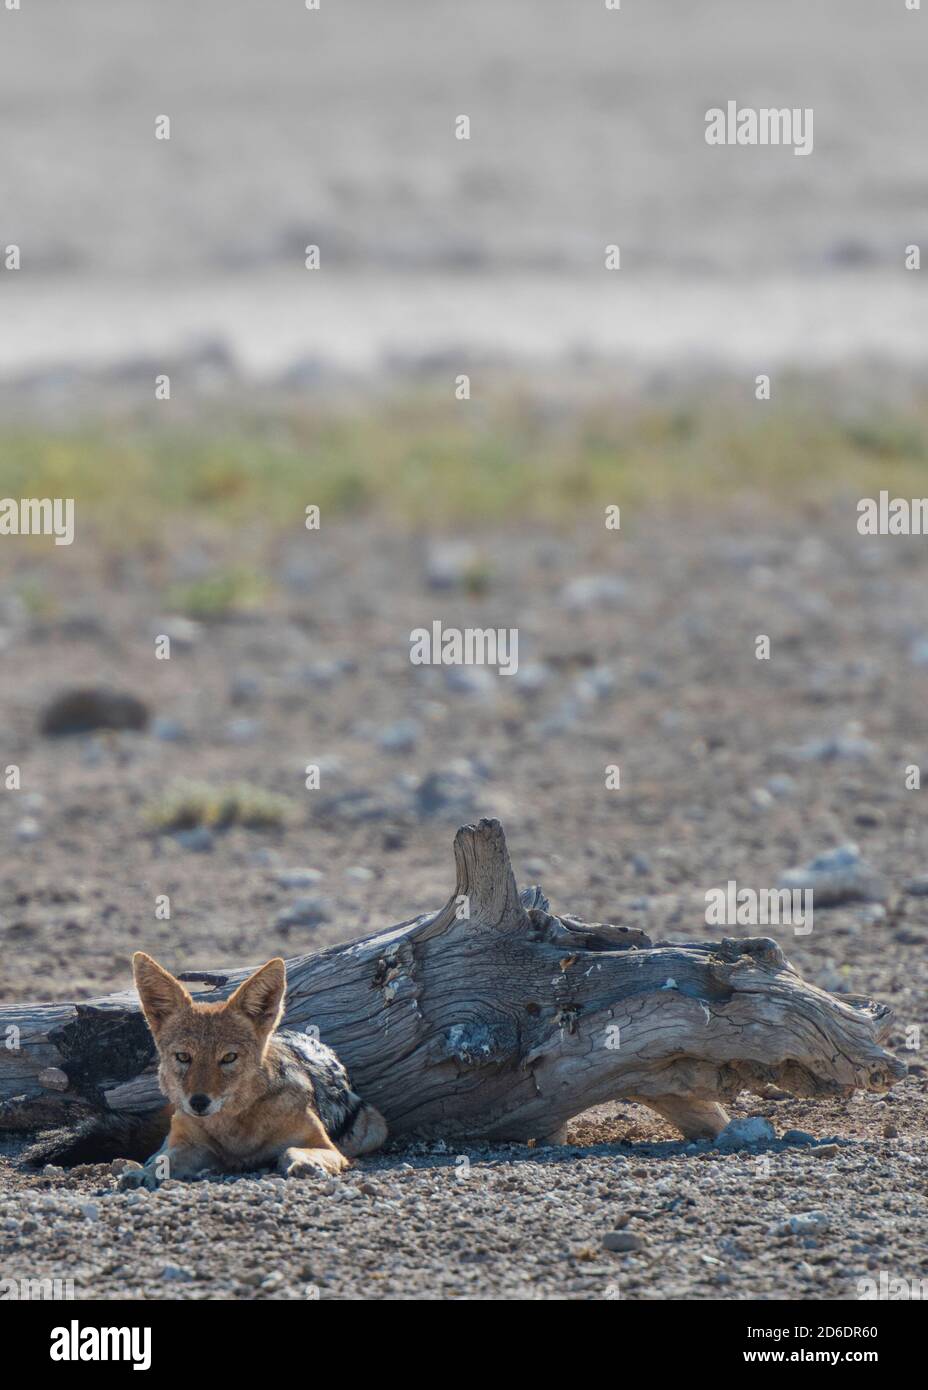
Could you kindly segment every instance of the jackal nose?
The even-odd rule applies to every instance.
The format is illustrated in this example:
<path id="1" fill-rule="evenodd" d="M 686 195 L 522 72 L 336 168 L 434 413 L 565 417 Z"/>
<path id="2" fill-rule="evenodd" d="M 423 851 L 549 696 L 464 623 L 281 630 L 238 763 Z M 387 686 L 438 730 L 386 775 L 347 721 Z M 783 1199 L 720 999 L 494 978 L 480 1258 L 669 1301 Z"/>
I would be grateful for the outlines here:
<path id="1" fill-rule="evenodd" d="M 191 1096 L 189 1102 L 191 1108 L 196 1114 L 201 1115 L 206 1113 L 210 1106 L 210 1097 L 205 1094 L 199 1093 Z"/>

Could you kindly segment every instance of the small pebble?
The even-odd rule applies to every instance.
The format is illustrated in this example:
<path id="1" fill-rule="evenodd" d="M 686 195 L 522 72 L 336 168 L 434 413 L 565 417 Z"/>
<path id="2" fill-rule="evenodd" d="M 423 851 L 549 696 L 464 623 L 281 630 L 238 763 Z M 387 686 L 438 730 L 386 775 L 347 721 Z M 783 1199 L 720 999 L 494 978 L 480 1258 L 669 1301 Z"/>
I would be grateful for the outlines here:
<path id="1" fill-rule="evenodd" d="M 641 1237 L 633 1233 L 624 1230 L 609 1232 L 603 1236 L 602 1241 L 603 1248 L 615 1253 L 635 1251 L 642 1248 L 644 1242 Z"/>

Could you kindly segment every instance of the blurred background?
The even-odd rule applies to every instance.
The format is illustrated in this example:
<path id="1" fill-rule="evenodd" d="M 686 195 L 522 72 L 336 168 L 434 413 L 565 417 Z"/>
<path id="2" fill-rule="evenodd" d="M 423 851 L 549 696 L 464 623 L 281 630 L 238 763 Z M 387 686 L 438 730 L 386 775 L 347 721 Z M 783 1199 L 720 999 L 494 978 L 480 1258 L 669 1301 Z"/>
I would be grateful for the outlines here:
<path id="1" fill-rule="evenodd" d="M 312 13 L 293 0 L 261 6 L 226 0 L 125 7 L 116 0 L 52 1 L 6 17 L 1 52 L 3 239 L 23 247 L 23 273 L 3 277 L 2 374 L 55 395 L 80 371 L 137 368 L 168 353 L 191 357 L 195 387 L 228 376 L 310 390 L 327 377 L 378 378 L 473 354 L 483 365 L 621 359 L 620 381 L 674 364 L 834 363 L 879 352 L 910 364 L 925 352 L 918 279 L 902 273 L 904 247 L 925 235 L 925 28 L 918 13 L 870 0 L 785 0 L 776 7 L 712 0 L 697 7 L 657 0 L 610 12 L 601 4 L 528 3 L 336 4 Z M 814 108 L 814 156 L 797 158 L 790 149 L 714 148 L 704 144 L 705 111 L 732 98 L 743 105 Z M 604 274 L 604 247 L 621 245 L 623 273 Z M 322 274 L 305 273 L 306 244 L 320 245 Z M 470 141 L 453 139 L 456 115 L 472 119 Z M 154 121 L 171 117 L 171 141 L 154 139 Z"/>
<path id="2" fill-rule="evenodd" d="M 922 832 L 900 770 L 920 757 L 928 626 L 920 539 L 858 537 L 855 501 L 884 487 L 910 497 L 926 491 L 926 305 L 923 274 L 904 269 L 906 247 L 928 240 L 924 16 L 878 0 L 670 3 L 523 2 L 265 3 L 27 3 L 0 19 L 0 245 L 20 247 L 21 270 L 0 270 L 0 495 L 76 498 L 76 544 L 7 537 L 0 544 L 1 752 L 22 769 L 22 791 L 0 796 L 0 829 L 9 847 L 0 912 L 13 952 L 0 992 L 72 996 L 125 984 L 130 949 L 143 944 L 172 966 L 207 966 L 308 949 L 437 905 L 450 889 L 452 831 L 475 814 L 504 818 L 521 880 L 541 878 L 557 909 L 701 936 L 704 890 L 734 876 L 769 887 L 787 867 L 850 841 L 895 885 L 912 876 Z M 828 987 L 893 990 L 896 961 L 872 953 L 865 928 L 887 905 L 865 900 L 795 947 Z M 408 633 L 432 622 L 520 629 L 520 673 L 410 667 Z M 705 112 L 726 102 L 814 109 L 814 152 L 706 146 Z M 105 700 L 89 719 L 45 718 L 62 694 L 101 685 L 142 700 L 141 728 L 120 728 Z M 608 763 L 622 764 L 622 794 L 604 790 Z M 756 634 L 772 636 L 772 662 L 754 660 Z M 158 892 L 172 894 L 172 920 L 154 919 Z M 771 375 L 772 400 L 755 400 L 756 374 Z M 157 635 L 172 636 L 171 661 L 154 660 Z M 606 505 L 621 506 L 621 532 L 604 528 Z M 322 767 L 320 791 L 305 790 L 306 764 Z M 621 247 L 621 271 L 603 268 L 607 245 Z M 306 505 L 321 507 L 321 530 L 304 529 Z M 453 138 L 457 116 L 470 117 L 470 141 Z M 160 373 L 170 375 L 171 400 L 154 399 Z M 170 117 L 171 140 L 155 140 L 156 117 Z M 304 268 L 308 244 L 319 245 L 321 269 Z"/>

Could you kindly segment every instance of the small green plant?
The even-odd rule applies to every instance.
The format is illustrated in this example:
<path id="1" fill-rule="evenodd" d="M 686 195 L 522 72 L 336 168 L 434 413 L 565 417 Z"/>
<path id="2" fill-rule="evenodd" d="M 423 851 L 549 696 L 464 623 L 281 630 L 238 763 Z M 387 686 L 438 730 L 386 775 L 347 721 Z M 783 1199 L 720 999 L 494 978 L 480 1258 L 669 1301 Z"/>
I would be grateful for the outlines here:
<path id="1" fill-rule="evenodd" d="M 24 611 L 33 622 L 41 622 L 53 618 L 57 612 L 57 604 L 55 598 L 49 592 L 42 580 L 38 578 L 30 578 L 22 581 L 17 587 L 15 592 L 23 606 Z"/>
<path id="2" fill-rule="evenodd" d="M 188 617 L 206 622 L 217 621 L 259 610 L 266 599 L 268 588 L 267 581 L 252 571 L 242 570 L 225 570 L 186 584 L 173 585 L 168 591 L 167 602 L 171 609 Z"/>
<path id="3" fill-rule="evenodd" d="M 185 781 L 176 783 L 145 808 L 144 817 L 148 826 L 157 833 L 171 833 L 203 827 L 217 830 L 239 825 L 252 829 L 282 829 L 296 820 L 297 804 L 288 797 L 273 793 L 247 782 L 216 786 L 201 782 Z"/>
<path id="4" fill-rule="evenodd" d="M 488 593 L 492 587 L 493 577 L 492 566 L 482 558 L 475 558 L 465 569 L 462 575 L 462 586 L 465 592 L 476 597 Z"/>

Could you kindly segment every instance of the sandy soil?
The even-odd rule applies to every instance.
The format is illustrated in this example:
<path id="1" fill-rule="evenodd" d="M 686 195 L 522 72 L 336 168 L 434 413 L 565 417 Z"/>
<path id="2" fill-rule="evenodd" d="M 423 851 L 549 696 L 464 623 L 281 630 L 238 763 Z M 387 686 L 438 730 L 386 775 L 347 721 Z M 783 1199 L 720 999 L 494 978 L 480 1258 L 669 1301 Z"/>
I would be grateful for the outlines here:
<path id="1" fill-rule="evenodd" d="M 258 615 L 185 629 L 165 612 L 164 587 L 264 543 L 243 535 L 232 557 L 219 540 L 178 538 L 169 554 L 108 563 L 75 546 L 72 552 L 33 552 L 8 582 L 0 612 L 3 763 L 21 766 L 22 790 L 0 793 L 2 1000 L 83 998 L 128 984 L 130 951 L 142 946 L 175 969 L 250 963 L 328 945 L 439 905 L 451 887 L 451 839 L 456 825 L 485 814 L 504 821 L 519 882 L 542 882 L 554 910 L 644 927 L 656 938 L 706 939 L 705 891 L 734 877 L 740 886 L 774 887 L 783 869 L 851 841 L 886 884 L 884 901 L 817 909 L 811 936 L 771 927 L 800 971 L 828 989 L 874 995 L 897 1011 L 893 1045 L 912 1065 L 893 1095 L 826 1104 L 742 1097 L 736 1109 L 837 1143 L 834 1150 L 776 1142 L 758 1155 L 682 1146 L 649 1111 L 620 1105 L 575 1122 L 565 1148 L 474 1150 L 462 1155 L 405 1148 L 363 1162 L 344 1183 L 287 1185 L 271 1177 L 167 1186 L 155 1196 L 118 1194 L 108 1170 L 28 1178 L 0 1159 L 0 1262 L 8 1276 L 73 1278 L 78 1296 L 225 1297 L 853 1297 L 861 1276 L 926 1277 L 925 1068 L 904 1033 L 924 1020 L 928 898 L 911 891 L 926 862 L 920 791 L 905 789 L 905 767 L 923 759 L 928 599 L 919 540 L 857 538 L 852 498 L 816 515 L 624 516 L 622 533 L 607 533 L 598 517 L 572 535 L 502 532 L 474 537 L 472 556 L 361 524 L 275 540 L 262 554 L 274 586 Z M 293 822 L 279 831 L 216 831 L 199 850 L 147 828 L 144 809 L 180 776 L 219 782 L 246 780 L 293 799 Z M 36 732 L 37 710 L 58 690 L 93 679 L 144 696 L 158 722 L 147 732 L 51 741 Z M 518 675 L 411 668 L 408 633 L 438 616 L 446 625 L 519 627 Z M 310 896 L 317 925 L 274 924 L 296 900 Z M 40 571 L 46 599 L 41 612 L 15 596 Z M 630 1251 L 607 1252 L 602 1237 L 619 1229 L 636 1238 Z M 175 632 L 172 660 L 154 660 L 154 635 Z M 824 1216 L 784 1236 L 778 1223 L 819 1210 Z M 282 887 L 293 869 L 317 870 L 311 886 Z M 322 764 L 322 788 L 304 791 L 306 763 Z M 604 789 L 606 765 L 621 765 L 621 791 Z M 155 919 L 155 895 L 171 896 L 171 921 Z M 772 660 L 755 660 L 755 637 L 771 636 Z"/>

